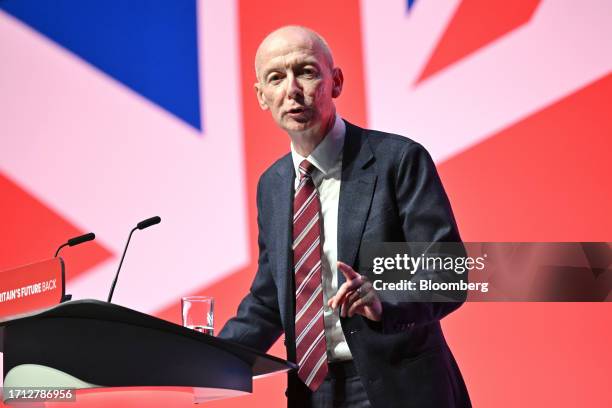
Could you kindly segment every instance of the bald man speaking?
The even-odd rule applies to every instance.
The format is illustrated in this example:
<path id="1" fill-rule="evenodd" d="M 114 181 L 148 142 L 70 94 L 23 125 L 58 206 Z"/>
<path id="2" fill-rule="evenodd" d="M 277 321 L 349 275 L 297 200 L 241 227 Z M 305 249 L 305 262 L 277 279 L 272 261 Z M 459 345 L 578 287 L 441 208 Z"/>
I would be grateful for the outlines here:
<path id="1" fill-rule="evenodd" d="M 334 63 L 332 53 L 322 37 L 305 27 L 285 26 L 269 34 L 258 47 L 255 63 L 257 99 L 261 108 L 270 112 L 276 124 L 289 135 L 291 151 L 272 165 L 260 178 L 257 191 L 259 261 L 257 272 L 249 292 L 239 306 L 236 316 L 228 321 L 219 336 L 266 352 L 284 332 L 288 359 L 299 364 L 297 372 L 289 374 L 287 393 L 289 407 L 471 407 L 469 396 L 460 372 L 442 333 L 440 319 L 459 307 L 460 303 L 425 303 L 385 301 L 365 276 L 359 273 L 358 255 L 363 242 L 416 242 L 461 241 L 450 206 L 430 156 L 421 145 L 405 137 L 360 128 L 339 117 L 333 100 L 342 94 L 343 73 Z"/>

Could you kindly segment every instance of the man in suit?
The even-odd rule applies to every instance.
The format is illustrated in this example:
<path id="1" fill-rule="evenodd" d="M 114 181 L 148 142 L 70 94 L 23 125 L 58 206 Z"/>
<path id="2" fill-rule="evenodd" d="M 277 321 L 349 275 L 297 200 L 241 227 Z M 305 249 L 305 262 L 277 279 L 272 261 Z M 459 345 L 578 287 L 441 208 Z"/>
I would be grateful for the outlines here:
<path id="1" fill-rule="evenodd" d="M 461 241 L 450 206 L 431 158 L 422 146 L 408 138 L 360 128 L 343 120 L 337 115 L 333 101 L 342 92 L 343 78 L 341 69 L 335 66 L 328 46 L 318 34 L 304 27 L 288 26 L 274 31 L 265 38 L 257 50 L 255 65 L 257 80 L 255 88 L 259 104 L 291 138 L 291 152 L 272 165 L 260 178 L 257 191 L 259 260 L 257 272 L 249 292 L 239 306 L 236 317 L 228 321 L 219 336 L 264 351 L 268 350 L 284 331 L 288 360 L 298 363 L 299 370 L 289 375 L 287 394 L 289 406 L 404 407 L 470 407 L 469 396 L 456 363 L 444 339 L 439 321 L 462 303 L 424 303 L 385 298 L 359 270 L 358 254 L 363 243 L 393 241 L 418 242 Z"/>

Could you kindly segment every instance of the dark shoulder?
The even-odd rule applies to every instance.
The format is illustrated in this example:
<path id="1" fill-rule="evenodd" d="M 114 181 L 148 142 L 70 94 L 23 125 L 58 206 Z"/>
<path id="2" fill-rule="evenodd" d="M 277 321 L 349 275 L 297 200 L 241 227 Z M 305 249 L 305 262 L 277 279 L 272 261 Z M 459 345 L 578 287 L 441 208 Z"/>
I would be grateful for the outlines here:
<path id="1" fill-rule="evenodd" d="M 291 153 L 287 153 L 287 154 L 278 159 L 263 172 L 259 179 L 258 188 L 261 188 L 265 186 L 270 182 L 272 177 L 276 177 L 280 174 L 284 174 L 284 172 L 291 172 L 293 164 L 291 156 Z"/>
<path id="2" fill-rule="evenodd" d="M 371 129 L 361 128 L 347 122 L 347 126 L 352 127 L 352 131 L 361 133 L 361 137 L 367 142 L 371 149 L 374 156 L 378 159 L 387 159 L 394 158 L 401 159 L 407 156 L 417 155 L 424 155 L 429 156 L 429 154 L 421 144 L 414 140 L 406 136 Z"/>
<path id="3" fill-rule="evenodd" d="M 283 156 L 277 160 L 264 171 L 259 179 L 262 180 L 269 178 L 272 175 L 276 174 L 281 173 L 281 174 L 288 169 L 290 170 L 293 165 L 291 154 L 292 153 L 288 153 Z"/>

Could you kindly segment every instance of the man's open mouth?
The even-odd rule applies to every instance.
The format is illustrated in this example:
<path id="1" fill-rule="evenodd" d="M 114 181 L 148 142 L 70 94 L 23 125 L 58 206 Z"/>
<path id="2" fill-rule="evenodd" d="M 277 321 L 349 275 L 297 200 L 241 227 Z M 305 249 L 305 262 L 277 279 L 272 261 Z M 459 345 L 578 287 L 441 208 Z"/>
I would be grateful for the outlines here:
<path id="1" fill-rule="evenodd" d="M 302 107 L 296 107 L 298 108 L 293 108 L 287 111 L 287 113 L 292 114 L 297 114 L 305 112 L 305 109 Z"/>

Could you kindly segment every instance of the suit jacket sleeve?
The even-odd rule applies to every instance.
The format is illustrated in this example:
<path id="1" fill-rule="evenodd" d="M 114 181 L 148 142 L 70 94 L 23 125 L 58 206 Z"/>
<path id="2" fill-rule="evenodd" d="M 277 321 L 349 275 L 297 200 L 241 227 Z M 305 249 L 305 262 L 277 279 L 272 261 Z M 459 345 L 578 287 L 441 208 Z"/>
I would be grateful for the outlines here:
<path id="1" fill-rule="evenodd" d="M 406 242 L 461 242 L 461 240 L 449 202 L 440 180 L 434 164 L 428 152 L 419 144 L 413 142 L 406 147 L 399 161 L 395 188 L 399 217 Z M 383 316 L 382 325 L 384 332 L 392 333 L 409 329 L 414 326 L 423 325 L 438 321 L 459 307 L 465 298 L 457 302 L 417 302 L 406 299 L 406 301 L 382 301 L 383 307 Z M 448 276 L 437 275 L 438 280 L 447 280 Z M 449 279 L 456 279 L 455 275 Z"/>
<path id="2" fill-rule="evenodd" d="M 240 303 L 235 317 L 229 320 L 218 336 L 265 352 L 273 345 L 283 331 L 280 317 L 277 294 L 277 288 L 272 275 L 267 242 L 266 228 L 261 219 L 262 192 L 261 179 L 257 189 L 258 229 L 258 243 L 259 249 L 258 268 L 249 292 Z"/>

